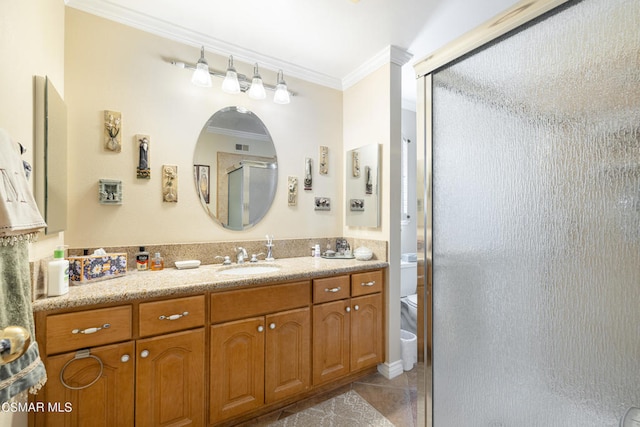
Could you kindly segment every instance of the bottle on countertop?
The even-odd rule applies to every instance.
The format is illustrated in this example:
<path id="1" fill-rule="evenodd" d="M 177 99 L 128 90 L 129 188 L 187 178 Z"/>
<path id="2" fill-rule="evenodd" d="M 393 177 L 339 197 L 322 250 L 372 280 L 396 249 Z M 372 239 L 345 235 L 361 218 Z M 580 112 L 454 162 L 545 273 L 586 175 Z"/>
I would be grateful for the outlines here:
<path id="1" fill-rule="evenodd" d="M 164 266 L 164 261 L 159 252 L 156 252 L 154 257 L 151 261 L 150 264 L 150 268 L 152 271 L 156 271 L 163 270 Z"/>
<path id="2" fill-rule="evenodd" d="M 144 271 L 149 269 L 149 260 L 150 262 L 149 252 L 145 251 L 145 247 L 140 245 L 139 250 L 139 251 L 136 255 L 136 269 L 139 271 Z"/>
<path id="3" fill-rule="evenodd" d="M 69 261 L 64 258 L 64 247 L 58 246 L 56 250 L 54 250 L 54 260 L 48 263 L 48 291 L 47 289 L 48 296 L 57 296 L 66 294 L 69 290 Z"/>

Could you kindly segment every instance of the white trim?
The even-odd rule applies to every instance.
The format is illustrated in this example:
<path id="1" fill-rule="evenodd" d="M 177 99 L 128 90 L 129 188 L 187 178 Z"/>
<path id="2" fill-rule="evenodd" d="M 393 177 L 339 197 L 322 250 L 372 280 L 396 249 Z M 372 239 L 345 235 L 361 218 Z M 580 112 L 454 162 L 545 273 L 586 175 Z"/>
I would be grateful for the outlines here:
<path id="1" fill-rule="evenodd" d="M 410 60 L 413 56 L 412 54 L 405 50 L 396 46 L 390 45 L 368 60 L 355 70 L 342 79 L 342 90 L 345 90 L 354 85 L 382 66 L 388 63 L 393 63 L 397 65 L 402 66 Z"/>
<path id="2" fill-rule="evenodd" d="M 386 362 L 378 365 L 377 368 L 378 372 L 388 379 L 391 379 L 403 374 L 404 373 L 403 364 L 402 360 L 399 360 L 389 363 Z"/>
<path id="3" fill-rule="evenodd" d="M 96 0 L 64 0 L 67 6 L 153 34 L 175 41 L 196 47 L 204 46 L 206 51 L 225 56 L 232 54 L 235 60 L 251 64 L 258 62 L 261 68 L 277 71 L 281 68 L 284 72 L 285 78 L 289 76 L 338 90 L 342 90 L 342 81 L 338 78 L 321 73 L 247 49 L 238 46 L 174 24 L 139 13 L 129 8 L 104 1 Z"/>

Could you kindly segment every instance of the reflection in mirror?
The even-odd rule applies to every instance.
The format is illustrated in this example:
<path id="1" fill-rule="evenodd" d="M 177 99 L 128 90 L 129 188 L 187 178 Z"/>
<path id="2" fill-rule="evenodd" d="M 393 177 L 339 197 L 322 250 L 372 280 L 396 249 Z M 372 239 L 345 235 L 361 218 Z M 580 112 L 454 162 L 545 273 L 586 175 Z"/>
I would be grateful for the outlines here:
<path id="1" fill-rule="evenodd" d="M 378 181 L 379 159 L 379 146 L 376 144 L 370 144 L 347 152 L 347 158 L 353 160 L 347 163 L 347 169 L 345 174 L 346 180 L 346 226 L 379 227 L 379 200 Z"/>
<path id="2" fill-rule="evenodd" d="M 264 123 L 253 113 L 241 107 L 227 107 L 217 112 L 205 123 L 197 142 L 194 155 L 194 176 L 196 188 L 201 203 L 207 213 L 225 228 L 235 230 L 244 230 L 258 223 L 267 214 L 275 195 L 277 184 L 277 158 L 274 144 Z"/>
<path id="3" fill-rule="evenodd" d="M 34 114 L 35 137 L 34 148 L 34 195 L 38 206 L 47 224 L 46 235 L 66 230 L 67 212 L 67 109 L 62 97 L 58 93 L 48 77 L 35 76 L 34 81 L 35 89 Z"/>

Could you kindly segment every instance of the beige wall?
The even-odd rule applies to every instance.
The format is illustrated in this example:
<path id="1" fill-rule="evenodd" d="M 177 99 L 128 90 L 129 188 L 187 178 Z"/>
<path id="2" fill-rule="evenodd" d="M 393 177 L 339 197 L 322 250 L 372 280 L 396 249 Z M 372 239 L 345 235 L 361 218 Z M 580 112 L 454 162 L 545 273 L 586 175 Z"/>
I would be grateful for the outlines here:
<path id="1" fill-rule="evenodd" d="M 34 0 L 26 2 L 7 0 L 0 0 L 0 52 L 2 52 L 2 64 L 0 71 L 0 127 L 6 129 L 13 138 L 27 148 L 27 153 L 22 157 L 33 165 L 34 104 L 33 75 L 49 76 L 60 93 L 64 95 L 64 27 L 65 9 L 63 0 Z M 63 237 L 57 234 L 49 237 L 41 236 L 38 243 L 31 245 L 29 258 L 36 259 L 46 256 Z M 27 413 L 14 413 L 0 411 L 0 426 L 27 426 Z"/>
<path id="2" fill-rule="evenodd" d="M 199 56 L 199 49 L 165 39 L 67 7 L 65 54 L 65 98 L 69 111 L 69 213 L 69 228 L 65 235 L 65 243 L 72 247 L 85 247 L 259 239 L 268 233 L 280 238 L 342 234 L 343 217 L 342 188 L 342 92 L 285 76 L 290 89 L 298 93 L 288 105 L 276 105 L 269 99 L 255 102 L 243 94 L 230 96 L 219 89 L 222 79 L 214 78 L 214 88 L 199 88 L 190 83 L 191 72 L 170 65 L 168 60 L 173 59 L 194 63 Z M 272 209 L 257 226 L 242 232 L 231 232 L 214 223 L 205 213 L 197 199 L 192 176 L 193 153 L 196 141 L 204 123 L 216 110 L 231 105 L 245 106 L 257 114 L 268 127 L 275 144 L 279 162 L 278 190 Z M 122 153 L 106 152 L 102 146 L 103 114 L 104 109 L 122 112 Z M 303 177 L 305 156 L 314 159 L 314 190 L 306 193 L 300 186 L 297 207 L 288 207 L 286 190 L 287 176 Z M 120 206 L 106 206 L 98 204 L 97 185 L 99 178 L 119 179 L 123 181 L 124 203 Z M 163 164 L 178 165 L 179 191 L 177 204 L 162 203 L 160 171 Z M 151 181 L 136 179 L 137 151 L 134 141 L 134 134 L 150 134 Z M 320 177 L 317 172 L 319 145 L 329 146 L 330 162 L 329 175 Z M 314 212 L 313 201 L 315 196 L 330 197 L 333 205 L 330 212 Z M 206 52 L 210 67 L 220 70 L 226 69 L 226 58 Z M 235 62 L 238 73 L 252 73 L 252 65 Z M 275 73 L 262 68 L 261 73 L 265 82 L 275 82 Z"/>
<path id="3" fill-rule="evenodd" d="M 383 240 L 388 241 L 388 252 L 394 256 L 388 256 L 389 266 L 386 284 L 387 300 L 386 309 L 387 331 L 387 364 L 400 360 L 400 279 L 399 256 L 401 248 L 400 219 L 401 210 L 400 203 L 401 135 L 401 67 L 393 63 L 388 63 L 344 91 L 343 108 L 343 151 L 374 143 L 380 145 L 380 228 L 350 227 L 345 226 L 343 234 L 349 237 Z"/>
<path id="4" fill-rule="evenodd" d="M 4 128 L 13 138 L 27 148 L 24 159 L 33 165 L 34 105 L 34 75 L 49 76 L 58 91 L 64 95 L 64 29 L 65 9 L 63 0 L 35 0 L 27 2 L 19 2 L 8 0 L 0 0 L 0 50 L 3 59 L 0 71 L 0 127 Z M 40 235 L 38 243 L 30 246 L 30 259 L 33 260 L 52 255 L 54 246 L 63 242 L 63 233 L 50 236 Z"/>

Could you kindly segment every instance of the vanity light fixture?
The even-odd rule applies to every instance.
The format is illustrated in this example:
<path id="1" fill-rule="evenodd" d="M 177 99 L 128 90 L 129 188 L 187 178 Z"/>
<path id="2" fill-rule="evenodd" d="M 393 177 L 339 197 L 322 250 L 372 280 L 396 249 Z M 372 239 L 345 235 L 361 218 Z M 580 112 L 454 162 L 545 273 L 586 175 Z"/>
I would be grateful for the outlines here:
<path id="1" fill-rule="evenodd" d="M 228 66 L 224 80 L 222 84 L 222 90 L 227 93 L 236 94 L 240 92 L 240 85 L 238 80 L 238 76 L 233 64 L 233 57 L 231 54 L 229 57 Z"/>
<path id="2" fill-rule="evenodd" d="M 202 46 L 201 51 L 201 56 L 197 63 L 191 80 L 193 84 L 203 87 L 211 87 L 212 85 L 211 76 L 209 70 L 208 64 L 204 56 L 204 46 Z"/>
<path id="3" fill-rule="evenodd" d="M 242 92 L 248 92 L 249 97 L 257 100 L 266 98 L 266 90 L 275 91 L 273 102 L 280 104 L 289 104 L 291 96 L 296 96 L 296 93 L 289 90 L 283 76 L 283 71 L 279 70 L 277 74 L 277 84 L 273 85 L 264 83 L 260 74 L 258 64 L 254 63 L 254 68 L 253 77 L 250 79 L 246 76 L 237 72 L 233 63 L 233 56 L 229 56 L 228 67 L 225 72 L 209 68 L 206 60 L 204 56 L 204 45 L 201 49 L 201 56 L 196 65 L 172 60 L 168 62 L 178 67 L 193 70 L 192 83 L 198 86 L 207 87 L 211 87 L 211 76 L 218 77 L 224 79 L 222 85 L 222 90 L 227 93 L 236 94 Z"/>
<path id="4" fill-rule="evenodd" d="M 262 99 L 266 98 L 266 93 L 263 84 L 262 79 L 259 73 L 258 65 L 256 62 L 254 65 L 254 72 L 250 88 L 248 92 L 250 98 L 255 99 Z"/>
<path id="5" fill-rule="evenodd" d="M 278 73 L 276 89 L 274 96 L 274 102 L 278 104 L 290 104 L 290 99 L 289 94 L 286 83 L 283 77 L 283 71 L 279 69 Z"/>

